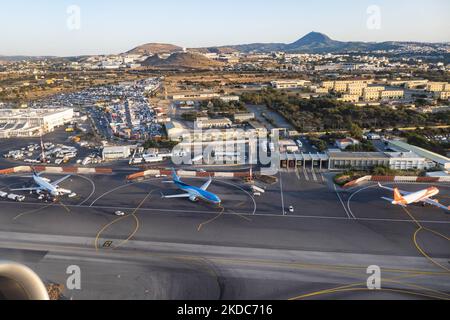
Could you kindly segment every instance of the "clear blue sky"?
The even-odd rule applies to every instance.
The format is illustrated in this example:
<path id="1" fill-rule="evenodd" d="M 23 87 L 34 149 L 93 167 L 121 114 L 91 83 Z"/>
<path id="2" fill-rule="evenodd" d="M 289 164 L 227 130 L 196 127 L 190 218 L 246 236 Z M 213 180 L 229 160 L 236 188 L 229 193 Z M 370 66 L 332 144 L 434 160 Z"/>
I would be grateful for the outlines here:
<path id="1" fill-rule="evenodd" d="M 270 0 L 122 0 L 5 0 L 0 3 L 0 55 L 72 55 L 117 53 L 126 51 L 140 44 L 151 42 L 171 43 L 186 47 L 193 47 L 249 43 L 254 42 L 292 42 L 311 31 L 322 32 L 337 40 L 373 41 L 402 40 L 427 41 L 432 42 L 450 41 L 450 0 Z M 381 11 L 381 30 L 371 30 L 367 28 L 367 8 L 371 5 L 378 5 Z M 68 15 L 66 11 L 69 5 L 78 5 L 81 10 L 81 30 L 70 30 L 67 26 Z"/>

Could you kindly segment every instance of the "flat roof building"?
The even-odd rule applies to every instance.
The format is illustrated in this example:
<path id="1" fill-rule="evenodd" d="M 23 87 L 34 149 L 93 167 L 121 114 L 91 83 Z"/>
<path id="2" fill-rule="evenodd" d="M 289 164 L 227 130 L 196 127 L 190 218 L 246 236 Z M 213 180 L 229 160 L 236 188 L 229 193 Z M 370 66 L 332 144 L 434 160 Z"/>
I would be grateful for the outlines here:
<path id="1" fill-rule="evenodd" d="M 253 113 L 236 113 L 238 114 L 234 114 L 234 121 L 237 122 L 247 122 L 251 120 L 255 119 L 255 114 Z"/>
<path id="2" fill-rule="evenodd" d="M 450 170 L 450 159 L 444 156 L 430 151 L 407 143 L 402 141 L 396 140 L 389 140 L 388 143 L 389 148 L 398 152 L 412 152 L 434 164 L 434 166 L 439 167 L 445 170 Z"/>
<path id="3" fill-rule="evenodd" d="M 226 118 L 214 119 L 208 119 L 198 118 L 196 124 L 199 129 L 203 129 L 222 128 L 231 127 L 232 123 L 231 119 Z"/>
<path id="4" fill-rule="evenodd" d="M 74 114 L 73 109 L 67 108 L 47 108 L 45 109 L 0 109 L 0 138 L 23 137 L 30 137 L 39 135 L 54 131 L 58 127 L 62 126 L 72 120 Z"/>
<path id="5" fill-rule="evenodd" d="M 103 160 L 108 160 L 125 159 L 130 157 L 132 150 L 136 149 L 138 147 L 135 145 L 132 146 L 130 145 L 126 146 L 114 146 L 104 147 L 103 151 L 102 152 L 102 156 Z"/>
<path id="6" fill-rule="evenodd" d="M 276 89 L 293 89 L 300 88 L 306 86 L 311 85 L 311 82 L 307 80 L 276 80 L 278 81 L 273 81 L 271 82 L 271 86 Z"/>

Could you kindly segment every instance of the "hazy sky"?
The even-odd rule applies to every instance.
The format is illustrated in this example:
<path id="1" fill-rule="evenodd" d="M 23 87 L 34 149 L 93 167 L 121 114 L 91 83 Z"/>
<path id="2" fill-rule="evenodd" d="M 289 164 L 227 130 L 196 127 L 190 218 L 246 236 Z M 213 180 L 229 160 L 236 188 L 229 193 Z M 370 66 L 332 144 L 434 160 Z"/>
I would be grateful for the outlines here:
<path id="1" fill-rule="evenodd" d="M 241 0 L 89 0 L 2 0 L 0 4 L 0 55 L 72 55 L 114 53 L 124 52 L 140 44 L 151 42 L 171 43 L 186 47 L 193 47 L 261 42 L 293 42 L 310 31 L 322 32 L 337 40 L 373 41 L 402 40 L 427 41 L 432 42 L 450 41 L 450 0 L 444 0 Z M 366 12 L 371 5 L 378 6 L 381 14 L 380 29 L 367 28 L 367 22 L 371 15 Z M 66 13 L 71 4 L 80 8 L 80 25 L 76 28 L 77 15 Z"/>

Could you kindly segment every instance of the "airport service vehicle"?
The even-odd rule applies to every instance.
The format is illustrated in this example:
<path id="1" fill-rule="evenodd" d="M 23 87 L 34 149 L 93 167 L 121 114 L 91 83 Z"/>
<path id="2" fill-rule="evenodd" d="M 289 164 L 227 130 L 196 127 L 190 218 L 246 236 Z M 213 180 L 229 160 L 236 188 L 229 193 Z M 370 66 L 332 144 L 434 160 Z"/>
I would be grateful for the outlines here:
<path id="1" fill-rule="evenodd" d="M 73 191 L 59 187 L 59 184 L 68 179 L 71 175 L 66 176 L 53 182 L 45 178 L 41 177 L 41 173 L 33 172 L 32 179 L 36 185 L 35 187 L 27 188 L 12 189 L 11 191 L 29 191 L 38 193 L 45 192 L 55 197 L 73 193 L 71 192 Z"/>
<path id="2" fill-rule="evenodd" d="M 197 187 L 189 185 L 181 181 L 174 168 L 173 170 L 172 176 L 173 180 L 171 183 L 173 183 L 180 189 L 187 193 L 176 195 L 167 195 L 169 196 L 162 195 L 163 198 L 187 198 L 193 202 L 198 202 L 196 201 L 201 200 L 217 205 L 221 205 L 221 199 L 216 195 L 212 193 L 207 191 L 208 188 L 212 182 L 211 176 L 208 181 L 203 185 L 201 187 Z"/>
<path id="3" fill-rule="evenodd" d="M 290 213 L 294 213 L 294 207 L 293 206 L 289 206 L 289 211 Z"/>
<path id="4" fill-rule="evenodd" d="M 296 142 L 299 148 L 302 148 L 303 147 L 303 143 L 299 140 L 296 140 Z"/>
<path id="5" fill-rule="evenodd" d="M 254 185 L 251 187 L 254 192 L 259 193 L 265 193 L 265 190 L 257 186 Z"/>
<path id="6" fill-rule="evenodd" d="M 23 202 L 25 199 L 25 197 L 23 196 L 18 195 L 14 194 L 9 194 L 7 197 L 8 199 L 19 202 Z"/>
<path id="7" fill-rule="evenodd" d="M 435 187 L 431 187 L 426 189 L 415 192 L 409 192 L 400 190 L 397 188 L 391 188 L 384 186 L 379 183 L 378 185 L 379 187 L 393 192 L 393 199 L 385 197 L 381 198 L 388 201 L 394 205 L 399 205 L 405 207 L 410 204 L 419 203 L 432 205 L 450 212 L 450 206 L 448 207 L 441 204 L 436 200 L 431 198 L 439 194 L 439 189 Z"/>
<path id="8" fill-rule="evenodd" d="M 0 197 L 2 198 L 6 198 L 8 195 L 8 193 L 1 191 L 0 192 Z"/>
<path id="9" fill-rule="evenodd" d="M 126 214 L 122 211 L 116 211 L 115 214 L 117 216 L 123 216 Z"/>
<path id="10" fill-rule="evenodd" d="M 254 192 L 253 195 L 256 196 L 260 197 L 261 195 L 261 193 L 259 192 Z"/>

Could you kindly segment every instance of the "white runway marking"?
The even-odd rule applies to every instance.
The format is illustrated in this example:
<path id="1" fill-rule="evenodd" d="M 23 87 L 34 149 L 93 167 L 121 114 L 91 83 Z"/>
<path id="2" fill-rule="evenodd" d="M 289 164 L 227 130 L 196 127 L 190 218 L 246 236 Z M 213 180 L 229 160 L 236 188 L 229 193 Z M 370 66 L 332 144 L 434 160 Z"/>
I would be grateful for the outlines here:
<path id="1" fill-rule="evenodd" d="M 313 178 L 313 180 L 317 182 L 318 180 L 316 175 L 314 169 L 311 169 L 311 173 Z"/>
<path id="2" fill-rule="evenodd" d="M 348 217 L 348 219 L 352 219 L 352 217 L 347 210 L 347 208 L 346 208 L 344 203 L 340 195 L 337 190 L 335 183 L 333 186 L 334 186 L 335 192 L 346 213 Z"/>
<path id="3" fill-rule="evenodd" d="M 282 215 L 286 215 L 284 203 L 284 198 L 282 182 L 282 174 L 281 172 L 279 173 L 280 187 L 281 202 L 282 208 Z"/>
<path id="4" fill-rule="evenodd" d="M 303 173 L 307 182 L 308 181 L 310 180 L 305 169 L 303 167 Z"/>
<path id="5" fill-rule="evenodd" d="M 79 206 L 83 205 L 85 203 L 92 197 L 95 192 L 96 188 L 95 189 L 95 184 L 91 178 L 90 180 L 90 178 L 75 174 L 75 176 L 81 177 L 82 178 L 90 182 L 92 186 L 92 190 L 89 196 L 83 201 L 79 204 Z"/>

